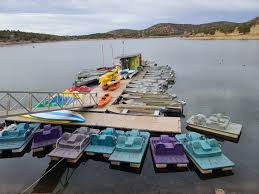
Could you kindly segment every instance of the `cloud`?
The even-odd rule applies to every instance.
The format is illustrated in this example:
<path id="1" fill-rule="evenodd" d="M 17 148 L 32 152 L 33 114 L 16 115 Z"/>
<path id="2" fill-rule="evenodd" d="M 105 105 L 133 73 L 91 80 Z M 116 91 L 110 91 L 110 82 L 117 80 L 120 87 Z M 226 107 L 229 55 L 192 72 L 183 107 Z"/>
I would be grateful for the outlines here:
<path id="1" fill-rule="evenodd" d="M 115 29 L 122 28 L 126 28 L 141 29 L 160 22 L 187 23 L 200 23 L 218 20 L 245 21 L 254 17 L 259 13 L 259 5 L 258 0 L 220 0 L 216 1 L 206 0 L 159 0 L 155 1 L 151 0 L 132 0 L 128 1 L 124 0 L 46 0 L 1 0 L 0 7 L 0 29 L 11 29 L 38 32 L 60 34 L 86 34 L 98 32 L 104 32 Z"/>

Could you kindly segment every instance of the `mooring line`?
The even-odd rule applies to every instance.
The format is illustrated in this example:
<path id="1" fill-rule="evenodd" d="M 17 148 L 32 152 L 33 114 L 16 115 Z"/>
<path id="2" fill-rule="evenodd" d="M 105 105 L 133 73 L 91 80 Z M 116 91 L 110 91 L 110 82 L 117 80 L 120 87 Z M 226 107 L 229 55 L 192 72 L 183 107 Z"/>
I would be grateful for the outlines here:
<path id="1" fill-rule="evenodd" d="M 52 167 L 39 178 L 35 181 L 29 186 L 26 188 L 21 192 L 18 194 L 23 194 L 27 191 L 34 185 L 37 183 L 45 176 L 50 172 L 61 162 L 65 159 L 64 157 L 62 158 Z M 77 146 L 76 146 L 71 150 L 73 151 Z"/>
<path id="2" fill-rule="evenodd" d="M 53 167 L 46 172 L 39 178 L 35 181 L 29 186 L 20 193 L 21 194 L 23 194 L 27 191 L 34 185 L 37 183 L 45 176 L 52 170 L 62 161 L 66 158 L 62 158 L 61 160 L 56 163 Z"/>

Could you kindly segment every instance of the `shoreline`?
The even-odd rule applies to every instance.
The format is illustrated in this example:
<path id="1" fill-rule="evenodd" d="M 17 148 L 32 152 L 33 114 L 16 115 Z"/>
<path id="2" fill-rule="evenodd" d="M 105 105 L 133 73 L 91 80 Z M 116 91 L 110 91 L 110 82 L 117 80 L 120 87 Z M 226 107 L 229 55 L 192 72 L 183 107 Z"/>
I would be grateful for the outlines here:
<path id="1" fill-rule="evenodd" d="M 185 40 L 259 40 L 259 34 L 257 35 L 236 35 L 216 36 L 155 36 L 145 37 L 125 38 L 111 38 L 91 39 L 84 39 L 58 40 L 38 41 L 29 41 L 5 42 L 1 42 L 0 40 L 0 47 L 7 46 L 18 45 L 22 45 L 44 43 L 60 42 L 75 41 L 89 41 L 94 40 L 92 41 L 101 40 L 119 40 L 138 39 L 151 39 L 158 38 L 162 39 L 167 38 L 173 38 Z"/>

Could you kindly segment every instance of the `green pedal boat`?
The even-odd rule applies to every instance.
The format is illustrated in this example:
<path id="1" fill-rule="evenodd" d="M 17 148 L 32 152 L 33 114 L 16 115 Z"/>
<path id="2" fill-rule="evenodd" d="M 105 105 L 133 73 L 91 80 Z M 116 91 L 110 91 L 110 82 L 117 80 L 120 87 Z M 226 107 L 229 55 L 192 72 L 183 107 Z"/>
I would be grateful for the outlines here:
<path id="1" fill-rule="evenodd" d="M 121 161 L 123 163 L 129 163 L 131 167 L 135 167 L 138 168 L 141 166 L 148 143 L 150 135 L 150 133 L 148 132 L 141 132 L 137 130 L 132 130 L 131 131 L 127 131 L 124 135 L 120 135 L 117 140 L 117 143 L 114 151 L 111 155 L 109 159 L 110 160 L 112 165 L 120 165 Z"/>

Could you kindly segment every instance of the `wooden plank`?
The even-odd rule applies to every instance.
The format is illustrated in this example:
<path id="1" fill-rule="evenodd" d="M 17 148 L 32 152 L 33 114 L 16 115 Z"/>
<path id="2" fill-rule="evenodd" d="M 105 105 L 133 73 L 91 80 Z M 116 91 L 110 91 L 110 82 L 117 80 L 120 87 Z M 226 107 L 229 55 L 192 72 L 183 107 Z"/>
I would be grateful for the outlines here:
<path id="1" fill-rule="evenodd" d="M 167 164 L 155 164 L 156 166 L 156 168 L 167 168 Z"/>
<path id="2" fill-rule="evenodd" d="M 143 130 L 153 132 L 177 133 L 181 133 L 181 124 L 180 117 L 157 117 L 143 116 L 125 115 L 104 113 L 83 112 L 85 113 L 80 113 L 85 119 L 86 117 L 86 122 L 80 123 L 66 123 L 66 125 L 74 125 L 98 127 L 106 127 L 126 129 L 128 130 L 135 129 Z M 33 122 L 50 123 L 47 121 L 41 121 L 33 119 L 25 118 L 15 116 L 17 117 L 10 117 L 6 119 L 7 121 L 18 122 Z M 56 124 L 64 124 L 61 122 L 56 122 Z"/>
<path id="3" fill-rule="evenodd" d="M 202 132 L 206 134 L 212 135 L 216 135 L 216 136 L 225 138 L 238 139 L 241 133 L 239 134 L 234 134 L 230 132 L 221 130 L 206 128 L 207 127 L 202 127 L 190 124 L 188 126 L 191 130 L 199 132 Z"/>
<path id="4" fill-rule="evenodd" d="M 97 99 L 101 98 L 103 96 L 107 93 L 111 93 L 111 97 L 112 97 L 111 101 L 104 107 L 100 107 L 88 109 L 88 111 L 93 112 L 104 112 L 106 111 L 108 106 L 114 104 L 122 94 L 127 85 L 130 81 L 132 79 L 128 79 L 126 80 L 121 80 L 120 83 L 120 87 L 117 89 L 113 91 L 109 91 L 105 90 L 105 92 L 100 85 L 92 90 L 92 92 L 96 92 L 97 94 Z"/>
<path id="5" fill-rule="evenodd" d="M 34 153 L 43 151 L 45 149 L 43 147 L 39 147 L 39 148 L 32 149 L 32 150 Z"/>

